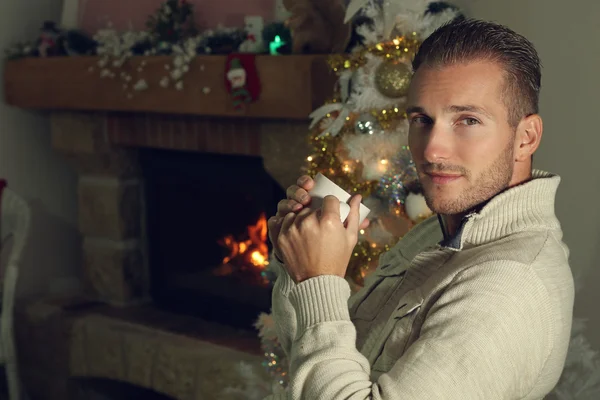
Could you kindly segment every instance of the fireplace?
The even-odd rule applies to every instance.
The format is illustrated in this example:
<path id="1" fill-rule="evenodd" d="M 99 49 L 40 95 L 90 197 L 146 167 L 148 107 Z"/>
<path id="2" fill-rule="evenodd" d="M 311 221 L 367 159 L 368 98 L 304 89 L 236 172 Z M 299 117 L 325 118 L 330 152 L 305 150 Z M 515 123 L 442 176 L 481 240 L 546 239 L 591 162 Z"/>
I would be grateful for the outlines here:
<path id="1" fill-rule="evenodd" d="M 276 211 L 277 203 L 284 195 L 282 188 L 264 169 L 262 157 L 238 155 L 216 154 L 159 149 L 140 149 L 140 158 L 144 183 L 143 196 L 146 214 L 145 219 L 150 280 L 150 294 L 156 305 L 174 312 L 188 314 L 242 328 L 250 328 L 260 311 L 270 311 L 271 286 L 265 274 L 270 246 L 267 239 L 266 220 Z"/>
<path id="2" fill-rule="evenodd" d="M 70 399 L 75 384 L 84 398 L 111 396 L 117 391 L 125 397 L 145 397 L 160 393 L 174 399 L 194 398 L 228 400 L 236 397 L 223 391 L 226 387 L 247 388 L 247 374 L 239 369 L 240 362 L 258 367 L 255 372 L 268 382 L 272 380 L 260 366 L 265 357 L 255 330 L 232 328 L 251 324 L 259 311 L 268 309 L 269 288 L 255 283 L 247 274 L 233 275 L 226 267 L 217 270 L 234 247 L 218 245 L 236 243 L 240 253 L 251 227 L 254 236 L 262 237 L 261 209 L 271 215 L 285 188 L 295 181 L 312 147 L 307 138 L 308 114 L 329 99 L 336 78 L 325 61 L 327 55 L 258 56 L 256 62 L 261 79 L 261 98 L 242 113 L 235 111 L 222 80 L 226 56 L 197 56 L 191 63 L 184 90 L 153 87 L 128 99 L 118 80 L 90 80 L 89 67 L 97 68 L 98 58 L 92 57 L 13 60 L 7 63 L 5 73 L 6 101 L 14 107 L 50 110 L 52 145 L 78 172 L 77 229 L 81 235 L 81 273 L 85 287 L 83 297 L 28 299 L 15 308 L 16 332 L 23 383 L 32 398 Z M 143 61 L 146 81 L 159 82 L 170 59 L 156 56 L 132 59 L 133 65 Z M 242 225 L 232 214 L 248 211 L 244 226 L 236 233 L 234 224 L 218 232 L 228 217 Z M 262 196 L 264 207 L 253 207 L 242 195 Z M 232 190 L 241 201 L 226 207 L 227 192 Z M 203 220 L 193 214 L 200 209 L 211 210 Z M 193 282 L 193 273 L 208 275 Z M 156 153 L 148 148 L 166 150 Z M 50 70 L 54 79 L 46 79 Z"/>
<path id="3" fill-rule="evenodd" d="M 53 148 L 62 153 L 78 172 L 78 227 L 82 237 L 82 267 L 86 288 L 83 298 L 34 299 L 16 309 L 17 337 L 24 382 L 35 398 L 69 399 L 74 385 L 83 384 L 83 399 L 90 393 L 109 394 L 116 392 L 146 398 L 138 389 L 146 388 L 174 399 L 194 398 L 228 400 L 238 397 L 222 392 L 229 386 L 243 388 L 248 384 L 247 373 L 240 370 L 240 362 L 255 366 L 256 381 L 272 381 L 261 365 L 265 358 L 256 330 L 250 327 L 260 312 L 269 309 L 270 288 L 261 281 L 260 274 L 251 274 L 238 263 L 261 249 L 248 237 L 264 238 L 264 224 L 260 223 L 263 211 L 268 218 L 284 194 L 282 189 L 295 181 L 310 149 L 305 121 L 268 121 L 243 118 L 231 119 L 132 113 L 83 113 L 55 112 L 51 114 Z M 221 267 L 225 258 L 232 255 L 232 242 L 237 242 L 238 257 L 232 257 L 229 269 Z M 105 380 L 134 385 L 125 391 L 122 385 L 110 386 Z"/>

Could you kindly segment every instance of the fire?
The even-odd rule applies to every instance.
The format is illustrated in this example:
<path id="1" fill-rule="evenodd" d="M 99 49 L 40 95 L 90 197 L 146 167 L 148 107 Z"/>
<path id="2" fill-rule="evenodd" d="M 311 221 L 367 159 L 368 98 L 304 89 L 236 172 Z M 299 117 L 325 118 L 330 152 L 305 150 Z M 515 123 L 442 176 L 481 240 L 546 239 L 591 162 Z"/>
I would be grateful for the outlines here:
<path id="1" fill-rule="evenodd" d="M 264 270 L 268 263 L 267 228 L 267 221 L 265 213 L 261 213 L 260 217 L 256 223 L 247 227 L 246 235 L 237 239 L 232 235 L 228 235 L 218 242 L 226 248 L 229 254 L 223 258 L 222 265 L 215 273 L 219 275 L 229 275 L 233 274 L 237 271 L 245 273 L 249 272 L 260 277 L 260 273 Z"/>
<path id="2" fill-rule="evenodd" d="M 258 251 L 253 251 L 251 254 L 251 262 L 256 266 L 263 266 L 267 264 L 265 263 L 269 264 L 265 256 Z"/>

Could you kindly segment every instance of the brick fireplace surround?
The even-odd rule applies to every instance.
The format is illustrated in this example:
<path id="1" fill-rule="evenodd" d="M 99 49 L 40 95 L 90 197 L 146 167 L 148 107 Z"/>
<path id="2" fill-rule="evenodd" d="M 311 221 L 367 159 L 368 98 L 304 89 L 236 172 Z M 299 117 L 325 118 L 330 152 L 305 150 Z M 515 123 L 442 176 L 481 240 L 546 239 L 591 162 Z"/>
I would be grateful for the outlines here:
<path id="1" fill-rule="evenodd" d="M 130 113 L 53 112 L 51 116 L 53 148 L 63 154 L 78 172 L 79 229 L 82 236 L 83 270 L 86 283 L 86 298 L 40 299 L 21 305 L 17 311 L 17 335 L 22 379 L 32 399 L 80 399 L 78 378 L 104 378 L 154 390 L 177 399 L 231 399 L 218 391 L 221 387 L 241 385 L 240 379 L 234 367 L 242 360 L 260 367 L 261 356 L 258 339 L 254 332 L 241 332 L 225 326 L 159 311 L 148 302 L 148 281 L 147 258 L 145 250 L 141 171 L 137 159 L 137 149 L 143 147 L 178 149 L 212 153 L 258 155 L 263 157 L 266 170 L 284 187 L 295 180 L 308 150 L 306 121 L 276 121 L 272 120 Z"/>

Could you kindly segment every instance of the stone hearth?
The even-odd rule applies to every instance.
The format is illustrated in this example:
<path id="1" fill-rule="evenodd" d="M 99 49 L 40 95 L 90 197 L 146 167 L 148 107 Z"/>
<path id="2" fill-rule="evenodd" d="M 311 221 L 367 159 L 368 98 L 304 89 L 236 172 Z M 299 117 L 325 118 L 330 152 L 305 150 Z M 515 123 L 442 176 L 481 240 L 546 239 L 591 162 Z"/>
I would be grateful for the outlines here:
<path id="1" fill-rule="evenodd" d="M 222 392 L 227 387 L 245 387 L 237 368 L 243 362 L 253 366 L 262 379 L 267 378 L 261 366 L 261 355 L 256 335 L 193 318 L 162 312 L 150 306 L 139 306 L 120 308 L 87 302 L 82 299 L 46 300 L 29 303 L 19 308 L 17 315 L 19 357 L 22 380 L 31 399 L 90 400 L 81 394 L 80 381 L 84 378 L 97 378 L 126 383 L 167 395 L 175 399 L 241 399 Z"/>
<path id="2" fill-rule="evenodd" d="M 217 388 L 242 385 L 235 368 L 242 360 L 254 365 L 262 375 L 259 341 L 254 332 L 237 331 L 231 328 L 189 317 L 174 315 L 155 309 L 149 302 L 149 276 L 144 234 L 142 180 L 137 155 L 138 148 L 149 147 L 226 154 L 263 156 L 265 168 L 283 188 L 295 181 L 308 152 L 307 121 L 284 121 L 238 118 L 217 118 L 136 113 L 52 112 L 52 146 L 67 158 L 78 172 L 79 228 L 83 238 L 83 256 L 82 265 L 87 297 L 81 299 L 39 300 L 23 305 L 18 312 L 18 337 L 23 379 L 33 399 L 71 399 L 78 378 L 107 378 L 154 390 L 177 399 L 228 399 Z"/>

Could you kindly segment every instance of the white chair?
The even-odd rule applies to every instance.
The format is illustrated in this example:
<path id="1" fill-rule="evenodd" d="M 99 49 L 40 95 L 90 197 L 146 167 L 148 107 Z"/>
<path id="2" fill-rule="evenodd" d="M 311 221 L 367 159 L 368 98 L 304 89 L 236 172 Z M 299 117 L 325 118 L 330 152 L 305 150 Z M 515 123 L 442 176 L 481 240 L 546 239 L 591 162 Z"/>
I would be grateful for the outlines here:
<path id="1" fill-rule="evenodd" d="M 12 247 L 4 273 L 2 285 L 2 300 L 0 316 L 0 364 L 5 366 L 6 376 L 10 400 L 21 400 L 21 386 L 19 376 L 14 335 L 14 301 L 21 257 L 26 243 L 30 227 L 31 211 L 28 203 L 8 188 L 5 188 L 0 198 L 0 232 L 1 246 L 5 246 L 9 238 L 13 239 Z"/>

